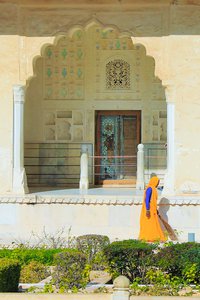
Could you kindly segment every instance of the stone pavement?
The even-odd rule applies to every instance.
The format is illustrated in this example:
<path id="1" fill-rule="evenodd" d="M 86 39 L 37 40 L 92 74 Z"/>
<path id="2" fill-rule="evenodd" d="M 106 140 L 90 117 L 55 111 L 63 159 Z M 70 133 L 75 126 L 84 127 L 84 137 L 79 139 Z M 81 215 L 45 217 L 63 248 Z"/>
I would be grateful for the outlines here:
<path id="1" fill-rule="evenodd" d="M 84 294 L 86 295 L 80 294 L 37 294 L 17 293 L 0 293 L 0 300 L 112 300 L 112 294 Z M 157 296 L 159 297 L 151 296 L 132 296 L 131 295 L 130 300 L 195 300 L 200 299 L 199 297 L 183 297 L 177 296 L 172 297 L 166 296 Z"/>

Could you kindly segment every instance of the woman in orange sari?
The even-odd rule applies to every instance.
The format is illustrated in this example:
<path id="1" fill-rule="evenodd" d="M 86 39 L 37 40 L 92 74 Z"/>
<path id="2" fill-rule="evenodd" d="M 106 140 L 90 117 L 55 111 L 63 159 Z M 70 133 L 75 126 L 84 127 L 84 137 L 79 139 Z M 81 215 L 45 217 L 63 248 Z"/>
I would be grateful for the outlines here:
<path id="1" fill-rule="evenodd" d="M 157 176 L 153 176 L 150 180 L 148 184 L 144 193 L 144 197 L 140 219 L 140 230 L 139 239 L 142 240 L 149 241 L 147 242 L 161 241 L 163 242 L 167 240 L 167 238 L 161 228 L 159 221 L 157 210 L 157 197 L 158 199 L 157 188 L 159 183 L 159 179 Z"/>

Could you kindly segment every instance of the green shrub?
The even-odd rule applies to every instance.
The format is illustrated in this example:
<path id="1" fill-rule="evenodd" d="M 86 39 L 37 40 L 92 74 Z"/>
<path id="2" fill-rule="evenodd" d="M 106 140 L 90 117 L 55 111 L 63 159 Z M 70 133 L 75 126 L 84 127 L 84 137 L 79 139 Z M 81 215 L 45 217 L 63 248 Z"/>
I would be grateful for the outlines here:
<path id="1" fill-rule="evenodd" d="M 147 268 L 151 263 L 152 258 L 153 250 L 156 246 L 153 244 L 149 244 L 142 241 L 136 240 L 123 240 L 125 241 L 114 242 L 112 243 L 104 249 L 104 253 L 108 262 L 109 267 L 111 274 L 115 277 L 122 275 L 127 276 L 132 283 L 136 277 L 144 278 Z"/>
<path id="2" fill-rule="evenodd" d="M 0 258 L 6 258 L 17 259 L 22 266 L 28 264 L 32 261 L 36 261 L 41 263 L 45 265 L 52 265 L 53 261 L 54 254 L 64 251 L 64 249 L 36 249 L 38 248 L 31 249 L 23 247 L 19 248 L 11 249 L 0 249 Z"/>
<path id="3" fill-rule="evenodd" d="M 200 244 L 198 243 L 192 242 L 188 242 L 186 243 L 179 244 L 174 244 L 164 248 L 160 249 L 160 251 L 153 257 L 155 258 L 154 262 L 155 266 L 159 267 L 162 271 L 167 272 L 172 277 L 176 276 L 181 277 L 182 277 L 184 268 L 195 263 L 200 270 Z"/>
<path id="4" fill-rule="evenodd" d="M 106 261 L 104 256 L 103 253 L 103 249 L 110 244 L 110 241 L 108 237 L 103 235 L 87 234 L 89 235 L 85 235 L 77 237 L 76 241 L 78 250 L 82 252 L 86 255 L 87 259 L 87 263 L 90 265 L 93 270 L 98 270 L 105 269 L 106 265 Z"/>
<path id="5" fill-rule="evenodd" d="M 10 259 L 4 258 L 6 259 L 0 259 L 0 292 L 14 292 L 18 291 L 18 287 L 20 274 L 20 265 L 18 261 Z"/>
<path id="6" fill-rule="evenodd" d="M 50 272 L 46 266 L 39 262 L 35 261 L 31 261 L 29 264 L 22 267 L 20 275 L 20 282 L 27 283 L 35 283 L 39 282 L 49 276 L 50 276 Z"/>
<path id="7" fill-rule="evenodd" d="M 89 279 L 85 277 L 86 260 L 87 260 L 85 255 L 75 249 L 69 249 L 64 252 L 56 254 L 54 259 L 54 263 L 55 269 L 52 275 L 53 277 L 53 282 L 56 286 L 58 288 L 63 291 L 66 290 L 70 289 L 79 288 L 85 286 Z"/>
<path id="8" fill-rule="evenodd" d="M 199 277 L 200 271 L 200 248 L 199 244 L 195 244 L 195 247 L 187 250 L 181 257 L 180 261 L 181 269 L 182 276 L 186 283 L 193 284 L 199 284 L 200 282 L 200 275 Z"/>

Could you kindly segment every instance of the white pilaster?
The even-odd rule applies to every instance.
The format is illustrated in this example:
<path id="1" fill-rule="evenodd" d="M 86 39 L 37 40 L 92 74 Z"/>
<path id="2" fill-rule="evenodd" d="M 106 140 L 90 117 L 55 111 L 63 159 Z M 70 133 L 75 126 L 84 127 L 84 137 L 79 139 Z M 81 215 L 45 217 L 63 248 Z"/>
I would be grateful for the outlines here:
<path id="1" fill-rule="evenodd" d="M 16 193 L 22 193 L 20 194 L 28 193 L 28 191 L 26 175 L 24 167 L 24 86 L 19 85 L 15 85 L 14 87 L 13 85 L 14 107 L 14 118 L 13 122 L 14 126 L 13 130 L 14 134 L 13 139 L 13 192 Z"/>
<path id="2" fill-rule="evenodd" d="M 164 188 L 162 194 L 163 195 L 173 195 L 175 192 L 175 187 L 174 183 L 175 177 L 175 104 L 171 101 L 174 100 L 172 97 L 175 97 L 174 87 L 172 88 L 171 86 L 166 88 L 167 108 L 167 172 L 165 176 L 164 183 Z"/>
<path id="3" fill-rule="evenodd" d="M 139 144 L 138 146 L 137 159 L 137 176 L 136 185 L 136 189 L 141 190 L 145 189 L 144 188 L 144 146 L 143 144 Z"/>

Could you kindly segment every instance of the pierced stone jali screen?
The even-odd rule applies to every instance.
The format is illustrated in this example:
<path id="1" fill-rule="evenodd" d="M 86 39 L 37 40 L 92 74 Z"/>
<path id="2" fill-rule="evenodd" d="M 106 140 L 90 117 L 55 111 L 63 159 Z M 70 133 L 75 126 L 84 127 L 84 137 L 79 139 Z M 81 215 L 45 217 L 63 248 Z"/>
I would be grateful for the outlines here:
<path id="1" fill-rule="evenodd" d="M 130 65 L 126 62 L 123 60 L 119 59 L 115 59 L 115 60 L 109 62 L 106 66 L 106 85 L 107 89 L 130 89 Z"/>
<path id="2" fill-rule="evenodd" d="M 45 49 L 44 64 L 44 99 L 51 100 L 61 100 L 84 99 L 84 62 L 85 58 L 84 39 L 84 31 L 78 30 L 74 32 L 72 37 L 65 36 L 59 40 L 57 44 L 49 46 Z"/>

